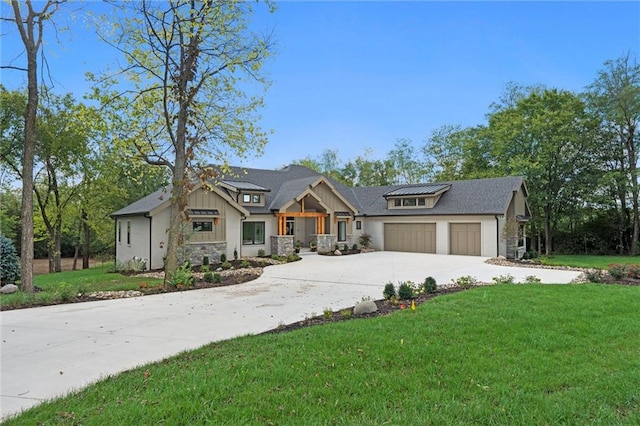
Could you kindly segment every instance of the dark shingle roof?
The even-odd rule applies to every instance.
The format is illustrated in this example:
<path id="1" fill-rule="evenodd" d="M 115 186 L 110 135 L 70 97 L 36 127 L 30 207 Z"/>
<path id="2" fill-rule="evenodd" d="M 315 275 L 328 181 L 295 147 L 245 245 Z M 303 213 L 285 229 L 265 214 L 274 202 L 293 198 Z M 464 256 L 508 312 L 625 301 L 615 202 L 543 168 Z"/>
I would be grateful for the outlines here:
<path id="1" fill-rule="evenodd" d="M 494 178 L 445 182 L 433 184 L 380 186 L 376 187 L 349 187 L 330 178 L 326 178 L 346 200 L 358 210 L 359 214 L 370 216 L 444 215 L 475 214 L 497 215 L 505 214 L 514 192 L 518 190 L 524 181 L 522 177 Z M 280 208 L 305 191 L 308 187 L 319 179 L 322 175 L 303 166 L 291 165 L 279 170 L 269 170 L 232 167 L 230 175 L 225 176 L 224 183 L 247 190 L 265 190 L 265 206 L 244 206 L 252 214 L 269 213 Z M 385 196 L 425 195 L 437 193 L 449 187 L 442 195 L 436 205 L 432 208 L 388 209 Z M 155 192 L 112 214 L 112 216 L 147 214 L 168 200 L 170 195 L 170 187 Z"/>
<path id="2" fill-rule="evenodd" d="M 267 192 L 271 190 L 265 187 L 250 182 L 242 181 L 225 180 L 221 180 L 220 182 L 227 185 L 237 189 L 241 191 L 248 191 Z"/>
<path id="3" fill-rule="evenodd" d="M 440 215 L 477 214 L 497 215 L 505 213 L 513 196 L 513 192 L 518 190 L 524 181 L 522 177 L 504 177 L 459 181 L 443 182 L 442 185 L 450 185 L 449 189 L 441 195 L 439 200 L 433 208 L 388 209 L 384 194 L 404 188 L 408 186 L 360 187 L 352 188 L 361 203 L 361 211 L 364 215 L 375 216 Z"/>

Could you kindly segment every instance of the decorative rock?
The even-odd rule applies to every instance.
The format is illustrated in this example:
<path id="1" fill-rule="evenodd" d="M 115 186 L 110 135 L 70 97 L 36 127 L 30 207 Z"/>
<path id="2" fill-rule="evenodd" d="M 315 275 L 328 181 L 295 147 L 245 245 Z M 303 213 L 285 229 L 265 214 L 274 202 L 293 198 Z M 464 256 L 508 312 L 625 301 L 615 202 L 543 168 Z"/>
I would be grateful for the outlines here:
<path id="1" fill-rule="evenodd" d="M 340 250 L 335 250 L 334 255 L 339 256 L 343 255 L 342 254 Z"/>
<path id="2" fill-rule="evenodd" d="M 11 294 L 16 292 L 20 289 L 14 284 L 6 284 L 0 288 L 0 293 L 5 294 Z"/>
<path id="3" fill-rule="evenodd" d="M 374 301 L 368 300 L 370 301 L 363 301 L 355 305 L 353 309 L 353 314 L 355 315 L 359 315 L 376 312 L 378 309 L 376 304 Z"/>

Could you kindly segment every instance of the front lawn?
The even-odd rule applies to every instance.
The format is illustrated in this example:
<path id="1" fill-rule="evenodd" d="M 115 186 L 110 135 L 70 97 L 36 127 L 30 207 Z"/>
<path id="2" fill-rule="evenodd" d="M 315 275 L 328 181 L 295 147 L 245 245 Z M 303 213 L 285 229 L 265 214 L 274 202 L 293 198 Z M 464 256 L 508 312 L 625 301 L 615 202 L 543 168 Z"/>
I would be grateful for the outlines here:
<path id="1" fill-rule="evenodd" d="M 400 311 L 388 316 L 342 322 L 300 329 L 292 332 L 245 337 L 217 343 L 112 377 L 67 397 L 37 406 L 5 424 L 89 424 L 276 424 L 280 425 L 485 424 L 529 425 L 534 424 L 640 424 L 640 287 L 590 284 L 577 285 L 502 285 L 481 287 L 435 298 L 413 310 Z"/>
<path id="2" fill-rule="evenodd" d="M 162 284 L 163 279 L 130 276 L 109 272 L 113 270 L 113 264 L 104 264 L 89 269 L 38 275 L 34 276 L 34 285 L 40 290 L 32 294 L 20 292 L 0 295 L 0 308 L 5 309 L 28 306 L 35 306 L 69 302 L 79 294 L 100 291 L 138 290 L 141 284 L 150 286 Z"/>

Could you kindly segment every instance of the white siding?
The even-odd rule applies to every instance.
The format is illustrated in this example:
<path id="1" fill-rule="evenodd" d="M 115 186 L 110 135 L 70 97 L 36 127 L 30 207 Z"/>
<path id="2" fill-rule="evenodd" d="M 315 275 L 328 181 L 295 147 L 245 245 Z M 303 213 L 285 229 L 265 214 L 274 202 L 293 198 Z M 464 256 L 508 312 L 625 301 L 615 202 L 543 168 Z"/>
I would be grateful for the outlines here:
<path id="1" fill-rule="evenodd" d="M 147 260 L 147 265 L 149 265 L 149 241 L 150 219 L 143 216 L 132 216 L 128 217 L 120 217 L 116 220 L 122 223 L 121 234 L 121 239 L 118 243 L 117 234 L 117 221 L 116 224 L 116 262 L 123 263 L 135 257 L 143 258 Z M 129 230 L 130 234 L 129 243 L 127 240 L 127 223 L 129 223 Z"/>

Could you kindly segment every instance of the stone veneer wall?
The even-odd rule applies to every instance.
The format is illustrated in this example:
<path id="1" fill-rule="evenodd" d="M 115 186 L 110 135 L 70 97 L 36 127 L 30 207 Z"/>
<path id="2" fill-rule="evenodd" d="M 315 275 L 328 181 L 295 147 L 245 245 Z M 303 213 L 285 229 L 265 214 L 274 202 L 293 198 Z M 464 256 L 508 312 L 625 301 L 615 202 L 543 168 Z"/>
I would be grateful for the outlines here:
<path id="1" fill-rule="evenodd" d="M 294 253 L 294 236 L 271 236 L 270 246 L 272 255 L 287 256 Z"/>
<path id="2" fill-rule="evenodd" d="M 319 234 L 315 236 L 317 243 L 317 253 L 330 253 L 334 251 L 335 246 L 337 242 L 337 236 L 328 234 Z"/>
<path id="3" fill-rule="evenodd" d="M 226 254 L 227 250 L 227 242 L 215 242 L 213 243 L 196 243 L 188 244 L 184 247 L 186 256 L 190 261 L 192 265 L 202 265 L 204 255 L 205 256 L 209 256 L 209 263 L 215 263 L 220 261 L 220 257 L 223 253 Z"/>

